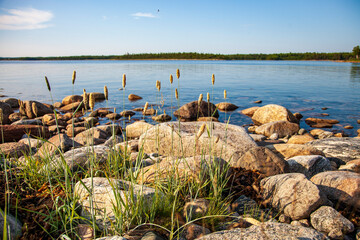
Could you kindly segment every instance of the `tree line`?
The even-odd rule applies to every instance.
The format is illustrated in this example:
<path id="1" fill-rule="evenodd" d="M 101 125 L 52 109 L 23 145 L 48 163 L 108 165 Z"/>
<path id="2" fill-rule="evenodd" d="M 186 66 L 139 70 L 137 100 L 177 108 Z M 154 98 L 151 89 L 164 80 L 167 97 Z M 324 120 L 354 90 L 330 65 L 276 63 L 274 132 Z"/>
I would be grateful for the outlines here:
<path id="1" fill-rule="evenodd" d="M 354 48 L 353 52 L 318 53 L 317 52 L 295 53 L 285 53 L 263 54 L 222 54 L 200 53 L 193 52 L 163 53 L 147 53 L 135 54 L 113 55 L 100 56 L 96 55 L 70 56 L 48 57 L 30 57 L 0 58 L 0 60 L 162 60 L 173 59 L 178 60 L 182 59 L 191 60 L 318 60 L 349 61 L 358 60 L 358 46 Z"/>

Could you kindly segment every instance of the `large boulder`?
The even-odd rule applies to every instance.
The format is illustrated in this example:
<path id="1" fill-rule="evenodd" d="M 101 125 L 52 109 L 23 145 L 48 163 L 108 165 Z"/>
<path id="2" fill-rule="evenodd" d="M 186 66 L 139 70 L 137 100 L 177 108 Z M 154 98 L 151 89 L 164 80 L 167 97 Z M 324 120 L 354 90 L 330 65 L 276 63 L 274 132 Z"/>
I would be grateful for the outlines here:
<path id="1" fill-rule="evenodd" d="M 209 117 L 211 116 L 217 118 L 219 117 L 219 114 L 214 104 L 209 102 L 201 101 L 201 102 L 199 106 L 198 101 L 194 101 L 184 105 L 174 112 L 173 114 L 177 117 L 188 121 L 195 120 L 200 117 Z"/>
<path id="2" fill-rule="evenodd" d="M 287 162 L 278 156 L 266 147 L 253 147 L 246 152 L 236 163 L 231 166 L 235 167 L 239 167 L 250 170 L 256 170 L 265 175 L 266 176 L 271 176 L 275 175 L 289 172 L 289 167 Z"/>
<path id="3" fill-rule="evenodd" d="M 286 174 L 280 174 L 263 179 L 260 183 L 262 198 L 274 208 L 284 212 L 285 215 L 295 220 L 308 218 L 312 212 L 325 203 L 327 199 L 320 191 L 316 185 L 310 181 L 302 173 L 290 173 Z"/>
<path id="4" fill-rule="evenodd" d="M 252 117 L 254 115 L 255 111 L 259 109 L 261 107 L 249 107 L 251 108 L 244 109 L 239 112 L 249 117 Z"/>
<path id="5" fill-rule="evenodd" d="M 22 101 L 23 107 L 20 107 L 20 110 L 19 110 L 22 115 L 26 115 L 27 117 L 31 119 L 32 118 L 39 117 L 49 113 L 53 113 L 53 111 L 49 106 L 44 104 L 37 101 Z"/>
<path id="6" fill-rule="evenodd" d="M 343 138 L 329 138 L 318 140 L 317 140 L 307 143 L 307 145 L 311 146 L 317 149 L 322 151 L 325 155 L 327 157 L 337 158 L 342 160 L 346 162 L 359 158 L 360 158 L 360 139 L 354 138 L 345 137 Z"/>
<path id="7" fill-rule="evenodd" d="M 299 144 L 276 144 L 272 145 L 266 146 L 276 153 L 285 158 L 290 158 L 295 156 L 308 155 L 323 155 L 325 154 L 321 151 L 311 146 Z"/>
<path id="8" fill-rule="evenodd" d="M 129 138 L 137 138 L 139 137 L 149 129 L 154 126 L 150 124 L 143 121 L 138 121 L 136 122 L 135 122 L 126 126 L 126 136 Z"/>
<path id="9" fill-rule="evenodd" d="M 326 172 L 319 173 L 311 178 L 311 181 L 318 186 L 318 187 L 323 193 L 327 195 L 328 198 L 336 204 L 341 203 L 351 206 L 355 208 L 360 209 L 360 174 L 352 172 L 344 171 L 328 171 Z"/>
<path id="10" fill-rule="evenodd" d="M 270 104 L 262 107 L 261 107 L 255 111 L 252 117 L 253 122 L 258 125 L 260 125 L 271 122 L 278 121 L 287 121 L 295 123 L 299 122 L 298 121 L 290 111 L 284 107 L 279 105 L 274 104 Z"/>
<path id="11" fill-rule="evenodd" d="M 0 116 L 1 119 L 2 117 L 0 124 L 6 124 L 10 122 L 9 119 L 9 115 L 13 113 L 13 111 L 11 107 L 8 103 L 2 102 L 0 102 L 0 108 L 2 111 L 2 116 Z"/>
<path id="12" fill-rule="evenodd" d="M 298 132 L 299 130 L 299 125 L 295 123 L 293 123 L 286 121 L 274 121 L 276 122 L 272 122 L 266 123 L 256 128 L 255 133 L 264 135 L 268 137 L 275 133 L 281 138 L 287 136 L 291 136 Z"/>
<path id="13" fill-rule="evenodd" d="M 327 171 L 331 171 L 332 169 L 330 161 L 326 158 L 320 155 L 308 155 L 304 156 L 296 156 L 289 159 L 287 159 L 290 168 L 290 172 L 302 173 L 309 179 L 313 176 L 321 172 Z"/>
<path id="14" fill-rule="evenodd" d="M 45 138 L 49 137 L 49 131 L 47 127 L 35 125 L 0 125 L 0 137 L 1 141 L 3 140 L 6 142 L 19 141 L 25 133 L 26 134 L 30 136 Z"/>
<path id="15" fill-rule="evenodd" d="M 28 153 L 29 152 L 29 148 L 26 144 L 19 142 L 11 142 L 7 143 L 4 143 L 0 144 L 0 157 L 3 153 L 5 157 L 21 157 L 24 153 Z"/>
<path id="16" fill-rule="evenodd" d="M 310 215 L 311 224 L 316 230 L 327 234 L 330 238 L 343 239 L 344 235 L 354 231 L 354 225 L 337 211 L 333 208 L 328 206 L 322 206 Z"/>
<path id="17" fill-rule="evenodd" d="M 94 215 L 97 224 L 101 230 L 110 228 L 116 222 L 119 217 L 126 223 L 130 223 L 131 215 L 139 213 L 132 211 L 140 205 L 143 211 L 150 210 L 153 203 L 161 200 L 162 194 L 154 189 L 141 185 L 134 184 L 130 182 L 122 180 L 104 178 L 102 177 L 95 177 L 93 178 L 89 178 L 83 179 L 76 184 L 74 190 L 74 195 L 79 198 L 79 203 L 82 207 L 81 216 L 92 220 Z"/>
<path id="18" fill-rule="evenodd" d="M 232 240 L 240 239 L 245 240 L 250 240 L 254 239 L 259 240 L 276 240 L 283 239 L 294 240 L 298 239 L 299 240 L 303 239 L 312 240 L 326 240 L 330 239 L 323 234 L 311 228 L 300 226 L 295 226 L 288 224 L 284 223 L 270 222 L 266 222 L 259 225 L 254 225 L 248 228 L 236 228 L 231 230 L 227 230 L 211 233 L 196 239 L 199 240 L 221 240 L 225 239 Z"/>
<path id="19" fill-rule="evenodd" d="M 155 181 L 159 179 L 164 180 L 168 178 L 169 176 L 173 177 L 177 177 L 181 179 L 186 180 L 190 178 L 194 179 L 198 179 L 202 181 L 201 177 L 209 176 L 209 172 L 215 168 L 216 165 L 225 175 L 228 168 L 229 168 L 227 163 L 223 159 L 211 157 L 207 155 L 205 156 L 198 156 L 178 159 L 174 158 L 168 158 L 163 160 L 159 163 L 148 167 L 143 168 L 138 180 L 139 183 L 150 183 Z"/>
<path id="20" fill-rule="evenodd" d="M 247 134 L 245 129 L 239 126 L 228 124 L 213 122 L 214 123 L 194 122 L 171 122 L 167 123 L 162 123 L 152 127 L 143 134 L 141 136 L 139 140 L 139 146 L 142 147 L 145 153 L 151 153 L 156 152 L 162 155 L 180 157 L 186 157 L 211 154 L 221 158 L 230 163 L 230 165 L 235 164 L 242 155 L 251 148 L 257 146 L 251 137 Z M 207 126 L 204 132 L 201 136 L 197 136 L 200 128 L 204 124 Z"/>
<path id="21" fill-rule="evenodd" d="M 44 157 L 59 153 L 68 151 L 71 147 L 80 145 L 72 140 L 65 134 L 61 133 L 62 134 L 56 135 L 51 138 L 40 147 L 36 154 L 36 156 Z"/>

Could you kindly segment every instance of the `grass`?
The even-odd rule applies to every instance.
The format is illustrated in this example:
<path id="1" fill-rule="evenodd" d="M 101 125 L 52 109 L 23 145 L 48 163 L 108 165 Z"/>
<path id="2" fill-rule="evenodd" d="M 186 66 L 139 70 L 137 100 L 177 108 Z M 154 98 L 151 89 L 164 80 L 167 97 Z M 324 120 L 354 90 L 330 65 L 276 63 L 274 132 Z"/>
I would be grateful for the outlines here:
<path id="1" fill-rule="evenodd" d="M 131 162 L 127 146 L 123 151 L 119 148 L 110 148 L 104 161 L 99 161 L 93 145 L 86 144 L 88 148 L 86 165 L 79 165 L 73 168 L 69 167 L 62 152 L 56 157 L 50 152 L 46 152 L 42 158 L 26 153 L 23 158 L 10 159 L 2 153 L 3 162 L 0 167 L 4 189 L 1 193 L 0 197 L 6 201 L 0 206 L 5 216 L 8 212 L 22 220 L 24 225 L 22 239 L 40 238 L 47 239 L 79 239 L 78 226 L 84 223 L 92 232 L 93 236 L 99 237 L 114 234 L 122 235 L 141 228 L 161 230 L 168 239 L 176 239 L 190 223 L 200 223 L 214 231 L 217 224 L 229 216 L 229 205 L 233 198 L 232 185 L 234 181 L 229 175 L 232 171 L 228 166 L 222 167 L 214 159 L 221 156 L 211 156 L 207 158 L 201 153 L 201 162 L 206 163 L 207 167 L 196 173 L 189 171 L 184 175 L 179 166 L 190 166 L 189 158 L 181 156 L 175 157 L 167 174 L 162 177 L 157 177 L 151 182 L 143 186 L 154 188 L 154 193 L 150 200 L 141 194 L 145 191 L 140 180 L 144 175 L 143 166 L 143 146 L 139 146 L 139 154 L 135 161 Z M 94 180 L 98 177 L 102 177 L 108 180 L 113 195 L 112 202 L 112 216 L 109 220 L 110 212 L 105 213 L 100 220 L 96 207 L 97 203 L 93 194 Z M 208 209 L 204 216 L 195 219 L 182 213 L 185 202 L 201 198 L 209 201 Z M 74 193 L 77 187 L 82 187 L 88 193 L 89 215 L 84 216 L 79 202 L 79 195 Z M 210 139 L 209 144 L 206 148 L 211 152 L 212 134 L 212 128 L 206 127 L 197 138 L 206 133 Z M 5 224 L 2 239 L 10 239 L 12 233 L 6 230 Z M 123 80 L 123 107 L 125 111 L 125 103 L 124 96 L 125 92 L 126 78 L 124 73 Z M 160 107 L 162 98 L 159 81 L 157 99 Z M 173 146 L 177 144 L 182 147 L 182 139 L 177 137 L 179 142 L 171 141 Z M 74 116 L 80 111 L 79 107 L 74 110 L 72 124 L 74 128 Z M 177 69 L 178 88 L 177 92 L 180 87 L 180 73 Z M 90 96 L 90 106 L 92 111 L 94 106 L 91 93 Z M 115 184 L 115 178 L 128 183 Z M 83 184 L 83 179 L 90 179 L 90 185 Z M 51 90 L 49 82 L 45 77 L 48 89 L 51 96 Z M 155 163 L 152 168 L 160 168 L 160 163 Z M 129 140 L 123 132 L 122 137 L 126 142 Z M 54 162 L 58 160 L 56 169 L 52 166 Z M 15 163 L 16 167 L 9 166 L 8 162 Z M 57 124 L 58 113 L 54 110 Z M 49 141 L 45 139 L 39 139 L 44 143 Z M 74 87 L 75 79 L 74 74 L 72 83 Z M 116 137 L 114 129 L 112 138 Z M 162 140 L 157 136 L 158 143 Z M 176 97 L 179 106 L 178 93 Z M 179 119 L 178 126 L 182 125 Z M 196 149 L 196 141 L 193 149 Z"/>

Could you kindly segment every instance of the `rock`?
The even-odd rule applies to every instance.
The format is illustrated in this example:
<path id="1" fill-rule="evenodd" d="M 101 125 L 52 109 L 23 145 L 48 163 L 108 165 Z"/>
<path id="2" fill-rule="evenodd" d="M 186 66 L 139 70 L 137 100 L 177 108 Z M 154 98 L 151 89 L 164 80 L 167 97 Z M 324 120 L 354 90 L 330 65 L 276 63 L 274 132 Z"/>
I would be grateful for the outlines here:
<path id="1" fill-rule="evenodd" d="M 0 155 L 1 157 L 3 153 L 5 157 L 16 157 L 16 158 L 20 157 L 29 152 L 29 147 L 23 143 L 19 142 L 11 142 L 7 143 L 4 143 L 0 144 Z"/>
<path id="2" fill-rule="evenodd" d="M 125 110 L 123 111 L 119 114 L 123 117 L 129 117 L 130 116 L 131 117 L 137 113 L 134 112 L 129 110 Z"/>
<path id="3" fill-rule="evenodd" d="M 20 113 L 27 116 L 30 119 L 37 117 L 39 117 L 49 113 L 53 113 L 53 111 L 51 108 L 44 104 L 37 101 L 24 101 L 23 104 L 25 109 L 20 108 Z M 35 108 L 36 114 L 34 111 Z"/>
<path id="4" fill-rule="evenodd" d="M 92 94 L 96 102 L 97 101 L 101 101 L 105 100 L 105 96 L 104 93 L 96 92 L 91 92 L 93 93 L 89 93 L 89 95 Z"/>
<path id="5" fill-rule="evenodd" d="M 103 131 L 109 136 L 118 135 L 116 134 L 121 134 L 122 132 L 121 126 L 117 124 L 113 124 L 109 125 L 103 125 L 97 126 L 97 128 Z"/>
<path id="6" fill-rule="evenodd" d="M 212 232 L 208 229 L 202 226 L 193 223 L 189 223 L 191 224 L 186 225 L 183 230 L 180 234 L 180 239 L 181 237 L 187 240 L 192 240 L 197 239 L 200 237 L 208 234 Z"/>
<path id="7" fill-rule="evenodd" d="M 60 107 L 65 106 L 61 103 L 63 102 L 56 102 L 53 104 L 54 108 L 62 108 Z"/>
<path id="8" fill-rule="evenodd" d="M 307 131 L 303 128 L 301 128 L 300 130 L 299 128 L 298 134 L 300 135 L 304 135 Z"/>
<path id="9" fill-rule="evenodd" d="M 322 156 L 318 155 L 309 155 L 305 156 L 296 156 L 291 158 L 287 160 L 289 167 L 290 172 L 302 173 L 303 174 L 309 179 L 313 176 L 321 172 L 327 171 L 331 171 L 332 167 L 330 161 L 326 158 Z"/>
<path id="10" fill-rule="evenodd" d="M 215 105 L 218 109 L 218 110 L 223 111 L 233 111 L 237 109 L 238 107 L 239 109 L 239 107 L 231 103 L 226 102 L 222 102 L 220 103 L 219 103 Z"/>
<path id="11" fill-rule="evenodd" d="M 339 167 L 339 170 L 349 171 L 357 173 L 360 173 L 360 159 L 356 159 L 351 161 L 350 161 L 345 164 L 347 165 L 343 165 Z"/>
<path id="12" fill-rule="evenodd" d="M 115 145 L 115 146 L 118 151 L 120 150 L 122 152 L 127 152 L 129 155 L 132 152 L 137 152 L 139 151 L 138 146 L 139 141 L 137 140 L 132 140 L 123 142 L 120 143 Z"/>
<path id="13" fill-rule="evenodd" d="M 266 139 L 266 136 L 259 134 L 249 134 L 252 139 L 256 142 L 260 142 Z"/>
<path id="14" fill-rule="evenodd" d="M 98 110 L 97 108 L 97 113 L 99 117 L 104 117 L 109 114 L 113 113 L 113 112 L 106 108 L 99 108 Z"/>
<path id="15" fill-rule="evenodd" d="M 232 164 L 232 167 L 240 167 L 249 170 L 258 171 L 266 176 L 271 176 L 275 175 L 289 172 L 289 167 L 287 161 L 280 158 L 274 153 L 266 147 L 253 147 L 246 152 L 236 163 Z"/>
<path id="16" fill-rule="evenodd" d="M 278 140 L 279 136 L 278 133 L 274 133 L 270 135 L 269 138 L 271 140 Z"/>
<path id="17" fill-rule="evenodd" d="M 282 106 L 273 104 L 269 104 L 262 107 L 261 107 L 255 111 L 252 117 L 252 120 L 255 124 L 260 125 L 271 122 L 278 121 L 288 121 L 293 123 L 297 123 L 298 121 L 297 120 L 289 110 Z"/>
<path id="18" fill-rule="evenodd" d="M 15 98 L 9 98 L 1 100 L 0 101 L 1 102 L 6 103 L 10 105 L 11 108 L 15 109 L 19 108 L 19 100 Z"/>
<path id="19" fill-rule="evenodd" d="M 264 178 L 260 183 L 261 193 L 264 200 L 274 208 L 284 212 L 285 215 L 290 217 L 294 220 L 308 218 L 312 212 L 326 202 L 326 198 L 320 191 L 316 185 L 310 181 L 301 173 L 289 173 L 287 174 L 282 174 Z"/>
<path id="20" fill-rule="evenodd" d="M 177 159 L 169 158 L 165 159 L 159 163 L 142 169 L 142 173 L 139 176 L 138 182 L 143 183 L 151 183 L 157 180 L 162 179 L 166 179 L 170 176 L 173 177 L 177 177 L 184 180 L 191 178 L 196 179 L 200 181 L 199 177 L 201 173 L 203 177 L 204 176 L 208 176 L 209 172 L 213 168 L 215 164 L 225 172 L 222 174 L 227 174 L 228 164 L 223 160 L 219 158 L 214 158 L 207 155 L 205 156 L 199 156 Z"/>
<path id="21" fill-rule="evenodd" d="M 154 115 L 158 112 L 154 109 L 152 108 L 150 109 L 148 109 L 144 112 L 143 110 L 142 114 L 145 115 Z"/>
<path id="22" fill-rule="evenodd" d="M 11 125 L 40 125 L 42 126 L 43 124 L 41 120 L 37 119 L 22 119 L 18 121 L 12 123 Z"/>
<path id="23" fill-rule="evenodd" d="M 299 124 L 293 123 L 286 121 L 274 121 L 276 122 L 272 122 L 264 124 L 256 128 L 255 133 L 260 134 L 270 137 L 272 134 L 277 133 L 280 138 L 284 137 L 287 135 L 293 135 L 298 132 L 299 128 Z"/>
<path id="24" fill-rule="evenodd" d="M 332 126 L 334 124 L 340 123 L 339 122 L 338 120 L 328 119 L 311 118 L 306 118 L 308 119 L 305 119 L 306 124 L 307 124 L 312 127 L 319 124 L 330 125 Z"/>
<path id="25" fill-rule="evenodd" d="M 2 111 L 2 116 L 0 116 L 1 119 L 2 117 L 0 124 L 6 124 L 10 122 L 9 119 L 9 115 L 13 113 L 13 111 L 10 105 L 4 102 L 0 102 L 0 108 Z"/>
<path id="26" fill-rule="evenodd" d="M 26 145 L 30 148 L 37 148 L 41 147 L 41 145 L 45 142 L 43 141 L 42 140 L 29 137 L 25 137 L 27 138 L 22 138 L 20 141 L 19 139 L 19 143 L 22 143 Z"/>
<path id="27" fill-rule="evenodd" d="M 105 142 L 108 136 L 106 132 L 96 127 L 93 127 L 80 133 L 75 136 L 74 140 L 82 145 L 97 145 Z"/>
<path id="28" fill-rule="evenodd" d="M 324 139 L 329 138 L 335 135 L 334 134 L 333 132 L 325 131 L 323 132 L 319 135 L 318 136 L 319 139 Z"/>
<path id="29" fill-rule="evenodd" d="M 105 117 L 111 120 L 116 120 L 122 117 L 121 116 L 121 115 L 117 113 L 109 113 L 111 114 L 107 114 Z"/>
<path id="30" fill-rule="evenodd" d="M 254 133 L 255 133 L 255 131 L 257 127 L 258 126 L 249 126 L 247 130 L 249 131 L 247 132 Z"/>
<path id="31" fill-rule="evenodd" d="M 340 132 L 335 134 L 334 133 L 334 137 L 342 137 L 340 138 L 344 137 L 348 137 L 348 135 L 344 133 Z"/>
<path id="32" fill-rule="evenodd" d="M 287 143 L 288 144 L 304 144 L 311 141 L 315 140 L 313 136 L 309 134 L 306 134 L 302 135 L 295 135 L 291 137 Z"/>
<path id="33" fill-rule="evenodd" d="M 60 135 L 56 135 L 51 138 L 41 146 L 35 155 L 37 156 L 44 157 L 50 156 L 54 154 L 56 154 L 60 152 L 65 152 L 75 145 L 75 147 L 79 145 L 72 140 L 65 134 L 58 134 Z"/>
<path id="34" fill-rule="evenodd" d="M 198 121 L 213 122 L 219 122 L 218 119 L 219 118 L 211 117 L 200 117 L 196 120 Z"/>
<path id="35" fill-rule="evenodd" d="M 65 105 L 66 105 L 77 102 L 81 102 L 83 99 L 83 97 L 79 95 L 68 95 L 70 96 L 66 96 L 62 101 L 62 104 Z"/>
<path id="36" fill-rule="evenodd" d="M 122 142 L 123 141 L 122 137 L 120 137 L 116 135 L 114 136 L 112 136 L 107 140 L 106 141 L 104 144 L 106 146 L 110 148 L 114 147 L 117 144 Z"/>
<path id="37" fill-rule="evenodd" d="M 253 102 L 259 104 L 262 103 L 262 100 L 257 100 Z"/>
<path id="38" fill-rule="evenodd" d="M 211 103 L 203 101 L 202 100 L 199 107 L 198 102 L 199 101 L 194 101 L 184 105 L 174 112 L 173 114 L 177 117 L 188 121 L 195 120 L 200 117 L 209 117 L 211 116 L 217 118 L 219 117 L 219 114 L 217 110 L 215 105 Z"/>
<path id="39" fill-rule="evenodd" d="M 253 107 L 245 109 L 244 109 L 239 112 L 249 117 L 252 117 L 256 110 L 257 110 L 261 107 Z"/>
<path id="40" fill-rule="evenodd" d="M 209 209 L 209 204 L 210 204 L 209 200 L 203 198 L 199 198 L 185 203 L 184 207 L 184 211 L 183 215 L 186 220 L 188 221 L 202 217 L 206 215 Z"/>
<path id="41" fill-rule="evenodd" d="M 315 123 L 311 125 L 309 125 L 313 128 L 332 128 L 333 126 L 333 124 L 327 123 Z"/>
<path id="42" fill-rule="evenodd" d="M 67 129 L 66 134 L 70 137 L 71 137 L 75 136 L 84 131 L 88 128 L 84 127 L 74 127 L 74 129 L 71 125 L 67 125 L 69 126 Z"/>
<path id="43" fill-rule="evenodd" d="M 350 125 L 346 125 L 345 127 L 344 125 L 344 129 L 353 129 L 354 127 Z"/>
<path id="44" fill-rule="evenodd" d="M 23 114 L 22 116 L 21 113 L 17 112 L 15 113 L 13 113 L 8 116 L 8 118 L 10 121 L 11 122 L 15 122 L 22 119 L 23 118 L 24 118 Z"/>
<path id="45" fill-rule="evenodd" d="M 310 224 L 309 220 L 307 219 L 303 219 L 299 220 L 298 221 L 296 220 L 291 222 L 291 225 L 296 226 L 311 227 Z"/>
<path id="46" fill-rule="evenodd" d="M 136 202 L 141 201 L 144 209 L 151 209 L 154 200 L 157 201 L 162 198 L 162 193 L 157 191 L 154 189 L 141 185 L 134 184 L 128 181 L 99 177 L 89 178 L 83 179 L 75 185 L 74 191 L 74 195 L 78 197 L 82 209 L 80 215 L 91 220 L 94 213 L 92 209 L 93 207 L 95 211 L 95 217 L 96 223 L 101 230 L 107 229 L 111 229 L 111 225 L 115 223 L 116 219 L 116 214 L 120 214 L 123 215 L 123 222 L 129 224 L 130 219 L 126 216 L 130 216 L 137 213 L 131 212 L 132 207 Z M 115 213 L 114 208 L 119 212 Z"/>
<path id="47" fill-rule="evenodd" d="M 136 122 L 135 122 L 126 126 L 126 136 L 129 138 L 137 138 L 139 137 L 145 132 L 152 127 L 154 126 L 150 124 L 142 121 L 138 121 Z"/>
<path id="48" fill-rule="evenodd" d="M 266 146 L 271 150 L 285 158 L 289 158 L 297 156 L 306 155 L 322 155 L 323 157 L 324 153 L 323 152 L 311 146 L 299 144 L 275 144 L 271 146 Z"/>
<path id="49" fill-rule="evenodd" d="M 119 236 L 110 236 L 106 237 L 97 238 L 94 240 L 127 240 L 129 239 Z"/>
<path id="50" fill-rule="evenodd" d="M 143 98 L 139 96 L 134 94 L 130 94 L 129 93 L 128 98 L 130 101 L 134 101 L 142 99 Z"/>
<path id="51" fill-rule="evenodd" d="M 144 109 L 140 107 L 141 108 L 135 108 L 131 110 L 137 112 L 142 112 Z"/>
<path id="52" fill-rule="evenodd" d="M 360 139 L 346 137 L 344 138 L 329 138 L 320 140 L 316 140 L 308 143 L 306 144 L 324 152 L 325 156 L 328 157 L 337 158 L 342 160 L 346 162 L 356 159 L 360 158 Z"/>
<path id="53" fill-rule="evenodd" d="M 170 116 L 166 114 L 160 114 L 162 115 L 153 116 L 152 119 L 153 121 L 160 122 L 166 122 L 171 121 L 171 116 Z"/>
<path id="54" fill-rule="evenodd" d="M 326 234 L 330 237 L 335 236 L 339 236 L 339 234 L 342 240 L 345 234 L 355 231 L 354 230 L 354 225 L 347 219 L 341 215 L 341 214 L 331 207 L 327 206 L 323 206 L 321 207 L 311 214 L 310 218 L 312 226 L 318 231 L 322 232 Z"/>
<path id="55" fill-rule="evenodd" d="M 293 114 L 295 118 L 299 121 L 303 118 L 303 115 L 300 113 L 297 112 Z"/>
<path id="56" fill-rule="evenodd" d="M 255 201 L 250 198 L 249 198 L 244 195 L 242 195 L 234 201 L 231 205 L 231 210 L 232 212 L 236 212 L 241 215 L 253 212 L 255 209 L 259 209 L 260 208 Z"/>
<path id="57" fill-rule="evenodd" d="M 322 116 L 329 116 L 329 114 L 327 113 L 321 113 Z"/>
<path id="58" fill-rule="evenodd" d="M 21 139 L 24 134 L 28 134 L 29 136 L 45 138 L 45 139 L 49 137 L 49 132 L 47 127 L 35 125 L 0 125 L 0 139 L 4 139 L 4 142 L 8 142 L 17 141 Z"/>
<path id="59" fill-rule="evenodd" d="M 20 239 L 20 238 L 22 234 L 22 225 L 20 221 L 16 218 L 13 216 L 9 214 L 6 214 L 6 222 L 7 228 L 6 226 L 7 231 L 5 236 L 4 233 L 4 229 L 5 219 L 3 214 L 4 214 L 3 210 L 0 209 L 1 214 L 0 215 L 0 236 L 5 238 L 1 238 L 3 239 L 7 239 L 12 240 Z"/>
<path id="60" fill-rule="evenodd" d="M 43 168 L 43 171 L 55 171 L 59 170 L 63 171 L 65 167 L 64 162 L 68 168 L 72 171 L 87 170 L 91 160 L 95 165 L 102 164 L 108 159 L 109 152 L 109 148 L 105 146 L 99 145 L 100 146 L 82 147 L 70 150 L 64 153 L 62 157 L 60 156 L 51 161 L 51 163 Z"/>
<path id="61" fill-rule="evenodd" d="M 158 234 L 156 232 L 150 231 L 143 235 L 142 238 L 139 240 L 166 240 L 166 239 L 162 237 Z"/>
<path id="62" fill-rule="evenodd" d="M 179 122 L 169 122 L 167 123 L 162 123 L 154 126 L 141 135 L 138 143 L 142 146 L 145 153 L 149 153 L 156 152 L 162 155 L 168 156 L 185 157 L 200 155 L 207 155 L 211 151 L 211 155 L 217 156 L 229 161 L 230 165 L 235 164 L 242 155 L 251 148 L 257 146 L 250 136 L 246 132 L 244 128 L 234 125 L 221 123 L 183 122 L 179 124 Z M 200 137 L 196 138 L 197 133 L 203 124 L 205 124 L 209 130 L 210 138 L 206 131 Z M 211 145 L 211 150 L 209 148 Z"/>
<path id="63" fill-rule="evenodd" d="M 80 109 L 84 108 L 84 106 L 83 102 L 75 102 L 64 106 L 60 108 L 60 111 L 65 112 L 73 112 L 77 110 L 78 109 L 82 110 Z"/>
<path id="64" fill-rule="evenodd" d="M 76 228 L 76 232 L 77 232 L 79 239 L 84 240 L 90 240 L 94 239 L 94 228 L 87 224 L 78 224 Z"/>
<path id="65" fill-rule="evenodd" d="M 358 209 L 360 209 L 360 174 L 346 171 L 328 171 L 326 172 L 319 173 L 311 178 L 311 181 L 318 186 L 318 187 L 323 193 L 327 195 L 328 198 L 336 204 L 340 202 Z"/>
<path id="66" fill-rule="evenodd" d="M 294 226 L 289 224 L 283 223 L 270 222 L 266 222 L 259 225 L 254 225 L 248 228 L 236 228 L 231 230 L 227 230 L 211 233 L 197 239 L 198 240 L 221 240 L 226 239 L 231 240 L 240 239 L 249 240 L 253 239 L 260 240 L 272 240 L 287 239 L 291 240 L 296 239 L 319 240 L 324 240 L 328 239 L 325 235 L 313 229 L 305 227 L 299 226 Z"/>

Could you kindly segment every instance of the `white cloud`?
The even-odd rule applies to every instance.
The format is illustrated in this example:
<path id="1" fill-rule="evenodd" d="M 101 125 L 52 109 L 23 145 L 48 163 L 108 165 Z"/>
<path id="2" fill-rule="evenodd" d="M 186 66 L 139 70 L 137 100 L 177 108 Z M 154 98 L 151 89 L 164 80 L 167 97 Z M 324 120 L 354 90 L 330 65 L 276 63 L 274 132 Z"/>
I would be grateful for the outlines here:
<path id="1" fill-rule="evenodd" d="M 22 10 L 16 9 L 2 9 L 10 14 L 0 15 L 0 30 L 24 30 L 41 29 L 46 28 L 52 26 L 48 22 L 52 19 L 54 15 L 49 11 L 44 11 L 31 8 Z"/>
<path id="2" fill-rule="evenodd" d="M 156 18 L 156 16 L 151 13 L 146 13 L 138 12 L 131 15 L 137 19 L 142 18 Z"/>

